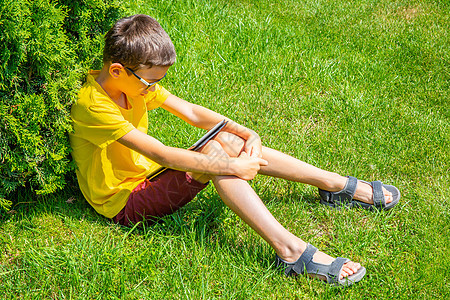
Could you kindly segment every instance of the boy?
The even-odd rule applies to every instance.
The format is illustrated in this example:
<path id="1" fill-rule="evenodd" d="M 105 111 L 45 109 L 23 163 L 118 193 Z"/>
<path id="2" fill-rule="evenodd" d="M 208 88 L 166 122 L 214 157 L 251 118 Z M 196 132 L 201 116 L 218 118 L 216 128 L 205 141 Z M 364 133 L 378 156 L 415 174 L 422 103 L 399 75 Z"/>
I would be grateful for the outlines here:
<path id="1" fill-rule="evenodd" d="M 285 268 L 285 275 L 308 274 L 334 284 L 348 285 L 361 280 L 366 270 L 360 264 L 341 258 L 334 259 L 287 231 L 270 213 L 248 183 L 257 173 L 318 186 L 323 203 L 330 206 L 346 205 L 388 210 L 398 202 L 400 195 L 395 187 L 383 185 L 379 182 L 368 183 L 322 170 L 272 149 L 262 146 L 259 136 L 253 131 L 203 107 L 185 101 L 171 94 L 157 83 L 166 76 L 168 70 L 175 62 L 175 49 L 168 35 L 154 19 L 145 15 L 135 15 L 118 21 L 106 35 L 103 57 L 104 65 L 100 71 L 91 71 L 79 94 L 78 101 L 73 105 L 71 113 L 74 131 L 70 136 L 74 159 L 78 167 L 77 176 L 80 187 L 87 201 L 101 214 L 124 226 L 172 213 L 187 203 L 211 181 L 225 204 L 229 207 L 273 247 L 277 254 L 276 264 Z M 147 110 L 161 107 L 192 125 L 208 130 L 225 118 L 229 121 L 218 135 L 197 152 L 166 146 L 148 134 Z M 170 169 L 150 180 L 146 178 L 162 165 Z"/>

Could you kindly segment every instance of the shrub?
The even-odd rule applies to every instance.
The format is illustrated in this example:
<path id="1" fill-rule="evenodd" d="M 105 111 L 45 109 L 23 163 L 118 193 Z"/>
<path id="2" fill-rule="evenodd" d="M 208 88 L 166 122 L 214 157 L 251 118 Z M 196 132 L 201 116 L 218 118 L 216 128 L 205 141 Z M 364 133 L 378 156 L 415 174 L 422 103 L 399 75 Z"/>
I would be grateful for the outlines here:
<path id="1" fill-rule="evenodd" d="M 92 0 L 76 1 L 60 0 L 56 1 L 44 0 L 0 0 L 0 174 L 0 206 L 6 210 L 15 200 L 13 194 L 21 187 L 38 194 L 52 193 L 63 188 L 68 178 L 73 177 L 74 166 L 70 159 L 70 150 L 67 133 L 71 129 L 69 118 L 70 106 L 74 99 L 85 72 L 88 68 L 98 68 L 101 60 L 102 36 L 124 12 L 115 1 Z"/>

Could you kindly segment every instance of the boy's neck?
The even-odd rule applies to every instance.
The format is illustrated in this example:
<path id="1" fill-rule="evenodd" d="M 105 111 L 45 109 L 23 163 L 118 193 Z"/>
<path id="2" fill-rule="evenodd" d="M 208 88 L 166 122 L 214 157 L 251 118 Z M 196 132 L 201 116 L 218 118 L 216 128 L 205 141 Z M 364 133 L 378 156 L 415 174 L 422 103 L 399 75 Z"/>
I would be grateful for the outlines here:
<path id="1" fill-rule="evenodd" d="M 126 98 L 122 91 L 116 88 L 114 83 L 110 76 L 109 72 L 109 68 L 108 68 L 104 66 L 100 71 L 99 75 L 98 76 L 95 80 L 103 89 L 113 101 L 120 105 L 120 102 L 125 98 Z"/>

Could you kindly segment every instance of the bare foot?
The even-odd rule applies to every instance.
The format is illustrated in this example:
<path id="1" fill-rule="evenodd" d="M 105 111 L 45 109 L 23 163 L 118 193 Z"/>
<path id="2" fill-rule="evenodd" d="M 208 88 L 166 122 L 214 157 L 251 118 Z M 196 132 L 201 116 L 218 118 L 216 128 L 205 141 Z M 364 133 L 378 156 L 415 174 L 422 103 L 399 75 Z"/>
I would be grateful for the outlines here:
<path id="1" fill-rule="evenodd" d="M 342 267 L 339 280 L 354 274 L 361 268 L 360 264 L 352 261 L 350 261 L 346 263 Z M 316 263 L 327 265 L 331 264 L 335 259 L 332 257 L 318 250 L 314 255 L 312 261 Z M 297 256 L 297 254 L 294 259 L 290 258 L 285 259 L 280 256 L 281 258 L 290 263 L 297 261 L 302 254 L 304 250 Z M 308 274 L 308 276 L 320 279 L 325 281 L 327 280 L 325 276 L 316 274 Z"/>
<path id="2" fill-rule="evenodd" d="M 362 182 L 358 180 L 358 182 L 356 190 L 354 195 L 354 199 L 370 204 L 373 204 L 373 191 L 372 186 L 367 183 L 363 182 Z M 382 188 L 386 203 L 386 204 L 391 202 L 393 201 L 393 197 L 391 192 L 387 191 L 383 186 Z"/>
<path id="3" fill-rule="evenodd" d="M 358 263 L 351 261 L 348 262 L 344 264 L 340 274 L 340 278 L 339 279 L 350 276 L 357 272 L 361 267 L 362 266 Z M 332 262 L 336 259 L 320 251 L 318 251 L 314 254 L 313 258 L 313 262 L 314 262 L 327 265 L 332 263 Z M 310 275 L 313 277 L 317 277 L 325 281 L 327 280 L 325 276 L 313 274 Z"/>
<path id="4" fill-rule="evenodd" d="M 370 204 L 373 204 L 373 189 L 371 185 L 365 182 L 358 180 L 355 193 L 353 196 L 353 198 L 362 202 Z M 348 178 L 337 174 L 332 174 L 336 176 L 333 179 L 333 184 L 329 185 L 330 186 L 318 187 L 327 191 L 332 192 L 338 192 L 343 190 L 347 184 Z M 393 201 L 393 197 L 392 193 L 387 190 L 382 186 L 382 190 L 385 198 L 386 204 L 387 204 Z"/>

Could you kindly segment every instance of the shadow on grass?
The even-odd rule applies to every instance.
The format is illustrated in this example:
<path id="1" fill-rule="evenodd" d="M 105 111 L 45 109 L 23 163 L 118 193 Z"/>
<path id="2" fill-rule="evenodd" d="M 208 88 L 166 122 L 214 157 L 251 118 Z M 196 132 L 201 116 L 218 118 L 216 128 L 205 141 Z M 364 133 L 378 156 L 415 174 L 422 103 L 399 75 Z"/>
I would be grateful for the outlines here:
<path id="1" fill-rule="evenodd" d="M 108 227 L 113 225 L 122 235 L 138 235 L 150 238 L 155 235 L 162 236 L 176 236 L 184 238 L 193 238 L 196 243 L 214 248 L 216 244 L 227 249 L 234 257 L 246 257 L 250 255 L 263 265 L 270 265 L 273 261 L 273 252 L 261 238 L 244 238 L 240 235 L 256 235 L 249 226 L 245 225 L 222 201 L 214 189 L 209 188 L 201 193 L 190 203 L 173 214 L 157 219 L 154 223 L 138 226 L 131 228 L 113 224 L 110 220 L 100 215 L 91 207 L 77 188 L 70 187 L 55 194 L 37 197 L 26 191 L 18 191 L 14 196 L 20 199 L 10 212 L 2 215 L 0 219 L 0 228 L 7 222 L 15 222 L 15 230 L 33 230 L 38 224 L 30 221 L 33 216 L 50 215 L 64 223 L 69 219 Z M 316 195 L 306 194 L 299 194 L 294 189 L 280 197 L 271 195 L 267 192 L 262 192 L 261 198 L 270 210 L 296 204 L 299 209 L 314 210 L 319 204 Z"/>
<path id="2" fill-rule="evenodd" d="M 213 190 L 209 190 L 199 195 L 190 203 L 174 214 L 161 218 L 152 225 L 137 227 L 132 233 L 152 236 L 156 234 L 160 235 L 188 237 L 193 237 L 196 243 L 214 246 L 216 243 L 221 247 L 225 247 L 229 253 L 236 257 L 252 256 L 263 265 L 269 264 L 273 263 L 274 253 L 266 242 L 261 238 L 233 212 L 223 203 L 217 193 Z M 279 209 L 291 205 L 297 205 L 298 209 L 313 210 L 319 206 L 316 195 L 307 194 L 303 195 L 289 193 L 282 197 L 261 197 L 263 202 L 267 205 L 270 211 L 277 208 Z M 129 231 L 130 229 L 122 227 L 124 231 Z M 247 238 L 249 234 L 253 238 Z M 284 220 L 280 220 L 282 224 Z"/>
<path id="3" fill-rule="evenodd" d="M 53 194 L 42 196 L 37 196 L 27 190 L 17 190 L 11 197 L 11 199 L 16 199 L 15 203 L 8 212 L 2 212 L 0 216 L 0 227 L 6 222 L 13 221 L 18 222 L 23 219 L 26 219 L 33 215 L 37 215 L 45 213 L 92 222 L 100 222 L 103 220 L 108 221 L 96 213 L 95 211 L 85 200 L 81 192 L 78 188 L 70 187 L 66 187 L 65 189 Z"/>

